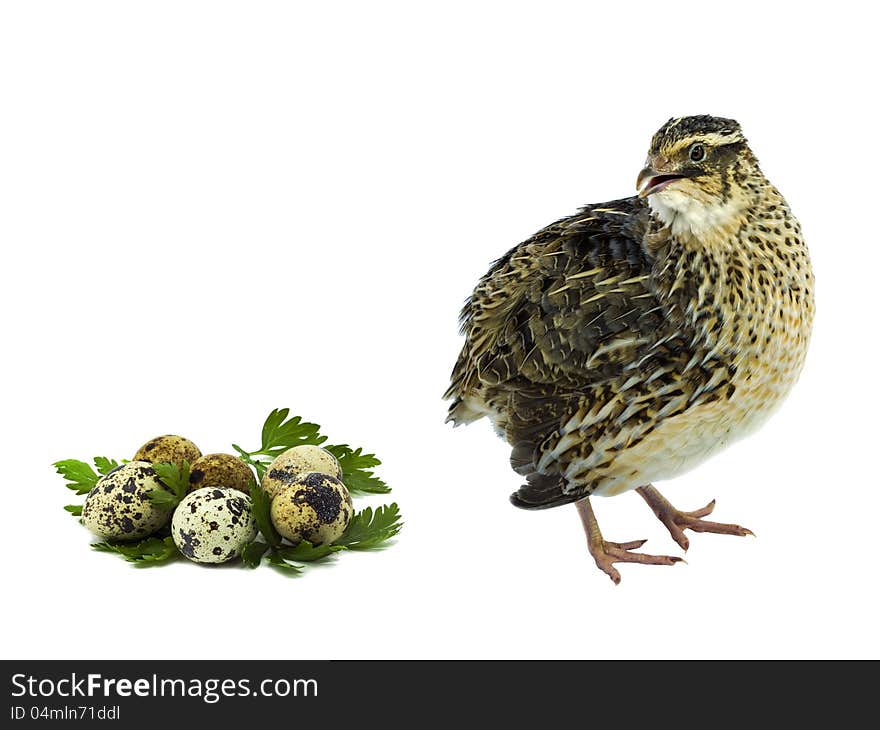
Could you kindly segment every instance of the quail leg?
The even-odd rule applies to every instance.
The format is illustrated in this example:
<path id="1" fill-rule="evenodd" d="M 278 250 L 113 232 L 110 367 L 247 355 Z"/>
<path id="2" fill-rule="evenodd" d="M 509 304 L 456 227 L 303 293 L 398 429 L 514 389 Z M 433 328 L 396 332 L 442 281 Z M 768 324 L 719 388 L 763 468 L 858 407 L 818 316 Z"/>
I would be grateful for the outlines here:
<path id="1" fill-rule="evenodd" d="M 587 538 L 588 548 L 598 567 L 608 575 L 615 584 L 619 584 L 621 577 L 619 573 L 612 565 L 618 562 L 626 562 L 657 565 L 672 565 L 677 562 L 681 562 L 681 558 L 669 556 L 660 556 L 631 552 L 644 544 L 647 540 L 640 540 L 624 543 L 615 543 L 604 540 L 588 497 L 575 503 L 577 507 Z"/>
<path id="2" fill-rule="evenodd" d="M 715 504 L 715 499 L 704 507 L 692 512 L 684 512 L 677 509 L 655 488 L 649 484 L 635 490 L 642 496 L 682 549 L 687 550 L 689 546 L 689 540 L 684 534 L 684 529 L 690 529 L 696 532 L 706 532 L 739 536 L 754 535 L 751 531 L 738 525 L 713 522 L 701 519 L 713 511 Z"/>

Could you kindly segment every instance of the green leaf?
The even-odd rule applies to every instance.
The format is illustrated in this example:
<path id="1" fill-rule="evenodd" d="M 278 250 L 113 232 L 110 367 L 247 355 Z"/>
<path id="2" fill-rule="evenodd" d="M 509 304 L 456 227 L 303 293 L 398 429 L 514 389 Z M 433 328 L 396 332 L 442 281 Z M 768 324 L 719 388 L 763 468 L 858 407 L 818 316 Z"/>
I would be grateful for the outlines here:
<path id="1" fill-rule="evenodd" d="M 181 500 L 178 496 L 167 491 L 165 489 L 157 488 L 147 492 L 146 495 L 154 505 L 164 510 L 169 511 L 176 509 Z"/>
<path id="2" fill-rule="evenodd" d="M 174 509 L 186 495 L 189 488 L 190 466 L 187 460 L 183 460 L 180 467 L 173 463 L 154 463 L 152 466 L 159 480 L 169 491 L 155 488 L 146 494 L 152 502 L 161 508 L 167 510 Z"/>
<path id="3" fill-rule="evenodd" d="M 176 495 L 182 499 L 186 494 L 189 488 L 190 466 L 187 460 L 183 459 L 181 468 L 173 463 L 154 463 L 152 466 L 157 475 L 158 479 Z"/>
<path id="4" fill-rule="evenodd" d="M 267 543 L 260 541 L 253 541 L 245 546 L 241 554 L 241 561 L 244 566 L 250 568 L 257 568 L 262 561 L 263 556 L 270 547 Z"/>
<path id="5" fill-rule="evenodd" d="M 89 464 L 78 460 L 71 459 L 55 462 L 53 465 L 58 473 L 67 481 L 66 487 L 81 495 L 86 494 L 95 486 L 100 477 L 92 468 Z"/>
<path id="6" fill-rule="evenodd" d="M 258 484 L 252 483 L 250 490 L 250 494 L 252 502 L 252 512 L 255 518 L 259 530 L 270 546 L 275 547 L 282 545 L 282 539 L 272 523 L 270 510 L 271 504 L 268 494 Z"/>
<path id="7" fill-rule="evenodd" d="M 257 481 L 261 482 L 269 462 L 252 458 L 252 455 L 237 444 L 232 444 L 232 448 L 238 452 L 240 459 L 253 468 L 257 474 Z"/>
<path id="8" fill-rule="evenodd" d="M 155 565 L 176 558 L 180 555 L 171 537 L 161 538 L 151 537 L 134 544 L 127 543 L 105 542 L 94 543 L 91 547 L 100 552 L 110 552 L 118 554 L 127 561 L 141 565 Z"/>
<path id="9" fill-rule="evenodd" d="M 284 546 L 276 548 L 275 552 L 287 560 L 292 560 L 302 562 L 311 562 L 321 560 L 336 552 L 346 549 L 344 545 L 324 545 L 314 546 L 308 540 L 303 540 L 295 546 Z"/>
<path id="10" fill-rule="evenodd" d="M 298 416 L 291 417 L 289 409 L 274 409 L 266 419 L 262 429 L 260 449 L 254 452 L 248 452 L 236 444 L 232 445 L 242 459 L 256 470 L 258 480 L 262 480 L 269 462 L 288 449 L 302 444 L 323 445 L 328 438 L 320 434 L 320 426 L 313 423 L 305 422 Z M 373 454 L 365 454 L 361 448 L 355 449 L 346 444 L 323 446 L 337 458 L 343 471 L 343 481 L 351 493 L 387 494 L 391 489 L 371 470 L 382 462 Z"/>
<path id="11" fill-rule="evenodd" d="M 390 488 L 380 479 L 374 475 L 371 469 L 382 462 L 373 454 L 364 454 L 361 448 L 353 449 L 346 444 L 325 446 L 324 448 L 335 456 L 339 462 L 343 472 L 343 482 L 351 493 L 367 493 L 378 494 L 391 492 Z"/>
<path id="12" fill-rule="evenodd" d="M 63 508 L 72 515 L 78 517 L 82 516 L 83 505 L 67 505 Z"/>
<path id="13" fill-rule="evenodd" d="M 355 514 L 344 534 L 335 544 L 354 550 L 372 549 L 380 546 L 388 540 L 397 535 L 402 527 L 401 517 L 397 503 L 378 507 L 375 511 L 368 507 Z"/>
<path id="14" fill-rule="evenodd" d="M 381 461 L 373 454 L 363 454 L 361 448 L 354 449 L 346 444 L 325 446 L 324 448 L 334 454 L 345 472 L 347 466 L 350 470 L 359 469 L 369 469 L 381 464 Z"/>
<path id="15" fill-rule="evenodd" d="M 250 453 L 244 450 L 243 448 L 236 444 L 232 444 L 233 449 L 238 452 L 240 458 L 247 463 L 251 463 Z"/>
<path id="16" fill-rule="evenodd" d="M 250 454 L 259 453 L 274 457 L 295 446 L 305 444 L 320 445 L 326 441 L 326 437 L 320 434 L 320 428 L 317 424 L 305 422 L 299 416 L 289 417 L 289 409 L 274 409 L 269 415 L 264 423 L 261 436 L 261 447 L 259 451 Z"/>
<path id="17" fill-rule="evenodd" d="M 104 475 L 117 468 L 120 466 L 119 462 L 102 456 L 93 457 L 95 466 L 99 474 Z"/>
<path id="18" fill-rule="evenodd" d="M 301 574 L 303 570 L 303 566 L 299 566 L 288 562 L 280 555 L 273 550 L 269 555 L 268 561 L 271 566 L 292 577 L 295 577 Z"/>

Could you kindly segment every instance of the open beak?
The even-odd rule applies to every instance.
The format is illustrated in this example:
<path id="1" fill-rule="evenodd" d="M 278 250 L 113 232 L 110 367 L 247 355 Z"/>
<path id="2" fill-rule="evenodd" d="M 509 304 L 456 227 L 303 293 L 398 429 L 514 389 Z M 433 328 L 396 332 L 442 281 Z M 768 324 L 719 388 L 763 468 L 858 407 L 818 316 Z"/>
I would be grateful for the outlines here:
<path id="1" fill-rule="evenodd" d="M 689 176 L 684 174 L 668 173 L 660 172 L 649 166 L 643 169 L 639 174 L 637 180 L 638 197 L 644 198 L 663 189 L 668 185 L 676 180 L 685 178 Z"/>

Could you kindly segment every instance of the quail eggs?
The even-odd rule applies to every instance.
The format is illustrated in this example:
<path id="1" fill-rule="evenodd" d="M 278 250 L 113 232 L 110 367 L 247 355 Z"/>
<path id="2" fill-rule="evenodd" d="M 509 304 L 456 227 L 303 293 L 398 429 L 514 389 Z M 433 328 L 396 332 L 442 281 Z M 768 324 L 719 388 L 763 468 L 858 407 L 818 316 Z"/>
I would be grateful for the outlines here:
<path id="1" fill-rule="evenodd" d="M 127 541 L 143 538 L 167 524 L 171 517 L 171 511 L 159 508 L 148 498 L 147 493 L 155 489 L 167 489 L 160 481 L 150 463 L 143 461 L 133 461 L 120 466 L 101 478 L 87 496 L 82 509 L 82 521 L 85 527 L 102 538 Z"/>
<path id="2" fill-rule="evenodd" d="M 164 435 L 152 439 L 141 446 L 134 456 L 134 461 L 146 461 L 152 463 L 174 463 L 180 468 L 184 459 L 191 464 L 201 456 L 201 452 L 193 442 L 183 437 L 176 435 Z"/>
<path id="3" fill-rule="evenodd" d="M 343 476 L 342 470 L 335 456 L 328 451 L 318 446 L 310 445 L 300 445 L 289 449 L 282 453 L 270 464 L 265 473 L 261 483 L 262 488 L 266 491 L 270 499 L 274 498 L 284 487 L 291 483 L 297 476 L 312 472 L 327 474 L 341 480 Z"/>
<path id="4" fill-rule="evenodd" d="M 345 485 L 334 476 L 316 472 L 311 472 L 294 477 L 292 482 L 282 488 L 272 500 L 270 511 L 271 520 L 280 535 L 294 543 L 305 539 L 315 545 L 333 542 L 341 537 L 351 520 L 353 509 L 351 497 Z"/>
<path id="5" fill-rule="evenodd" d="M 223 563 L 238 557 L 244 547 L 256 537 L 257 525 L 252 513 L 252 502 L 250 497 L 231 487 L 204 487 L 189 493 L 176 508 L 172 520 L 172 537 L 176 546 L 185 557 L 197 563 Z"/>
<path id="6" fill-rule="evenodd" d="M 247 494 L 254 479 L 251 469 L 240 459 L 230 454 L 220 453 L 214 453 L 201 456 L 191 463 L 191 468 L 189 480 L 190 491 L 206 487 L 228 487 L 236 489 Z"/>

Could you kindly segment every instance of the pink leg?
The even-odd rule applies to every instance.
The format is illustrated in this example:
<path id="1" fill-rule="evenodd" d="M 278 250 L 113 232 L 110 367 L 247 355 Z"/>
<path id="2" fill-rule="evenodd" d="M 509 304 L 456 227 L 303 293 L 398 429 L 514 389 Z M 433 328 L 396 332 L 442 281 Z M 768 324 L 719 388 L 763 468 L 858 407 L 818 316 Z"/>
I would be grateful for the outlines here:
<path id="1" fill-rule="evenodd" d="M 713 522 L 701 519 L 713 511 L 715 504 L 714 500 L 701 509 L 691 512 L 684 512 L 677 509 L 655 488 L 649 484 L 636 490 L 645 500 L 658 518 L 666 526 L 674 540 L 686 551 L 689 546 L 689 540 L 684 534 L 684 529 L 690 529 L 696 532 L 706 532 L 739 536 L 754 535 L 751 531 L 738 525 Z"/>
<path id="2" fill-rule="evenodd" d="M 602 535 L 588 497 L 575 503 L 576 504 L 587 538 L 589 552 L 593 557 L 598 567 L 608 575 L 615 584 L 619 584 L 621 577 L 619 573 L 612 565 L 618 562 L 626 562 L 657 565 L 672 565 L 677 562 L 681 562 L 681 558 L 668 556 L 660 556 L 631 552 L 643 545 L 647 541 L 641 540 L 624 543 L 617 543 L 605 541 Z"/>

